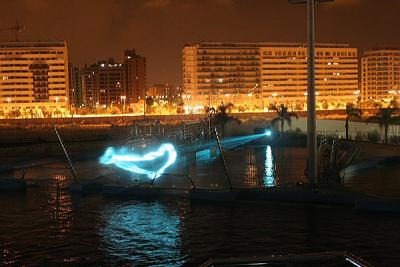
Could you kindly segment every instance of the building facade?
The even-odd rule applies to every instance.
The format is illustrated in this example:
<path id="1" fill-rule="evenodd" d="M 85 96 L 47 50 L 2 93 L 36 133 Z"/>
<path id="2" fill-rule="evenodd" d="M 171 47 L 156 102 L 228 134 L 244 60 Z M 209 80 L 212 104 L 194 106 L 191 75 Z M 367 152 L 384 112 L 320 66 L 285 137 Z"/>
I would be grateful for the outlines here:
<path id="1" fill-rule="evenodd" d="M 138 55 L 134 49 L 130 50 L 125 50 L 124 55 L 124 65 L 126 76 L 125 87 L 126 85 L 127 98 L 130 103 L 137 103 L 140 99 L 144 99 L 145 91 L 147 87 L 146 66 L 146 58 L 142 56 Z"/>
<path id="2" fill-rule="evenodd" d="M 85 65 L 80 71 L 80 88 L 83 98 L 83 106 L 94 108 L 95 107 L 107 107 L 115 105 L 127 106 L 132 103 L 136 103 L 140 100 L 144 98 L 146 87 L 146 58 L 136 54 L 134 50 L 126 50 L 124 56 L 124 63 L 119 63 L 111 58 L 107 61 L 99 61 L 98 63 L 90 65 L 91 66 Z"/>
<path id="3" fill-rule="evenodd" d="M 83 99 L 81 85 L 81 80 L 80 71 L 78 67 L 70 63 L 69 66 L 69 102 L 71 106 L 71 108 L 77 107 L 81 107 L 83 103 Z"/>
<path id="4" fill-rule="evenodd" d="M 307 49 L 305 44 L 291 43 L 202 43 L 186 45 L 183 49 L 183 82 L 186 98 L 185 103 L 196 111 L 205 106 L 215 106 L 222 102 L 230 102 L 240 109 L 247 110 L 266 110 L 271 104 L 275 105 L 284 104 L 300 110 L 306 109 L 307 83 Z M 322 109 L 344 107 L 347 102 L 354 102 L 359 94 L 358 79 L 358 62 L 357 49 L 344 44 L 317 44 L 316 49 L 316 91 L 318 108 Z"/>
<path id="5" fill-rule="evenodd" d="M 114 104 L 121 104 L 126 96 L 126 88 L 124 87 L 125 75 L 124 66 L 120 63 L 115 62 L 111 57 L 108 61 L 99 61 L 98 63 L 82 68 L 81 73 L 82 82 L 81 86 L 85 101 L 84 100 L 84 105 L 89 107 L 110 106 Z"/>
<path id="6" fill-rule="evenodd" d="M 0 112 L 3 117 L 13 114 L 17 117 L 40 117 L 53 115 L 60 116 L 66 113 L 69 105 L 69 92 L 68 59 L 67 45 L 65 41 L 63 42 L 8 42 L 0 43 Z"/>
<path id="7" fill-rule="evenodd" d="M 237 106 L 246 104 L 253 100 L 257 99 L 260 105 L 262 105 L 261 83 L 261 53 L 259 44 L 254 43 L 237 43 L 233 44 L 217 43 L 201 43 L 199 44 L 186 45 L 183 49 L 183 89 L 185 96 L 184 102 L 196 112 L 201 110 L 206 106 L 215 106 L 222 102 L 230 102 Z"/>
<path id="8" fill-rule="evenodd" d="M 381 49 L 379 50 L 368 51 L 363 54 L 361 69 L 361 93 L 363 101 L 380 101 L 389 102 L 394 98 L 400 96 L 400 49 Z"/>

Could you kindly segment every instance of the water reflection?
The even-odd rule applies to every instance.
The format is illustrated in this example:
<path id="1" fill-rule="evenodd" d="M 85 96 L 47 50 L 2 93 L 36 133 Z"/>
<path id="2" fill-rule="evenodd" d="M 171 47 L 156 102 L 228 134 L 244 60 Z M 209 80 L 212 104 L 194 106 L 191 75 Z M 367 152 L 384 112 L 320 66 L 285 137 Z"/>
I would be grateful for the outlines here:
<path id="1" fill-rule="evenodd" d="M 160 203 L 142 203 L 128 203 L 125 205 L 108 207 L 103 214 L 105 224 L 101 231 L 101 235 L 104 241 L 101 248 L 121 262 L 129 262 L 136 265 L 167 266 L 179 266 L 183 264 L 183 259 L 180 253 L 180 243 L 179 228 L 181 223 L 181 219 L 175 211 L 169 209 Z"/>
<path id="2" fill-rule="evenodd" d="M 266 187 L 271 187 L 276 186 L 275 173 L 275 165 L 273 156 L 271 146 L 267 146 L 266 148 L 265 157 L 265 169 L 263 179 L 265 188 Z"/>
<path id="3" fill-rule="evenodd" d="M 244 171 L 244 175 L 243 180 L 244 178 L 244 184 L 249 187 L 258 187 L 260 186 L 258 182 L 259 181 L 258 176 L 257 159 L 256 154 L 252 151 L 246 151 L 245 149 L 245 160 Z"/>
<path id="4" fill-rule="evenodd" d="M 57 174 L 52 176 L 52 179 L 49 183 L 48 187 L 48 191 L 49 199 L 48 197 L 49 210 L 49 214 L 52 221 L 50 228 L 55 231 L 56 235 L 64 235 L 70 231 L 72 220 L 72 205 L 71 196 L 67 189 L 69 183 L 65 175 Z"/>
<path id="5" fill-rule="evenodd" d="M 228 167 L 231 180 L 234 187 L 244 187 L 257 188 L 283 186 L 290 184 L 294 184 L 300 181 L 304 182 L 307 180 L 304 174 L 306 150 L 303 148 L 291 148 L 267 146 L 247 146 L 237 149 L 224 151 Z M 225 174 L 222 161 L 218 154 L 214 155 L 208 150 L 204 150 L 197 153 L 195 166 L 190 169 L 189 173 L 197 185 L 209 187 L 218 184 L 222 187 L 227 187 Z"/>

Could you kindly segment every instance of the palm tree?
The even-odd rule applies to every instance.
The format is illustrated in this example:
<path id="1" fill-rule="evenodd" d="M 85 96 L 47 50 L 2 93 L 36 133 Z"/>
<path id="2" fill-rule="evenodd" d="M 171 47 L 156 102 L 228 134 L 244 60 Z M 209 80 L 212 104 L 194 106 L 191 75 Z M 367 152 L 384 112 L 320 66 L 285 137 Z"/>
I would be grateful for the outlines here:
<path id="1" fill-rule="evenodd" d="M 297 119 L 298 119 L 298 115 L 296 113 L 288 111 L 288 107 L 283 104 L 281 104 L 281 105 L 277 107 L 275 106 L 271 108 L 276 111 L 278 116 L 271 121 L 271 124 L 276 124 L 274 123 L 280 122 L 280 134 L 282 134 L 284 130 L 284 126 L 285 120 L 289 126 L 291 126 L 292 120 L 293 117 Z"/>
<path id="2" fill-rule="evenodd" d="M 346 132 L 346 140 L 348 140 L 349 126 L 349 120 L 353 118 L 355 118 L 360 119 L 362 113 L 360 109 L 356 108 L 354 104 L 350 103 L 349 102 L 346 106 L 345 114 L 346 116 L 345 128 Z"/>
<path id="3" fill-rule="evenodd" d="M 234 105 L 231 103 L 224 104 L 222 101 L 221 103 L 216 109 L 214 108 L 209 108 L 208 111 L 209 115 L 213 114 L 213 119 L 212 119 L 215 125 L 218 125 L 221 131 L 221 136 L 224 137 L 224 132 L 226 124 L 230 121 L 240 122 L 239 120 L 229 115 L 229 111 Z"/>
<path id="4" fill-rule="evenodd" d="M 395 124 L 400 122 L 400 116 L 394 114 L 399 110 L 396 108 L 389 107 L 387 108 L 380 108 L 377 114 L 374 116 L 369 117 L 366 121 L 366 123 L 378 123 L 381 128 L 384 127 L 385 133 L 385 144 L 387 144 L 388 134 L 388 129 L 391 124 Z"/>

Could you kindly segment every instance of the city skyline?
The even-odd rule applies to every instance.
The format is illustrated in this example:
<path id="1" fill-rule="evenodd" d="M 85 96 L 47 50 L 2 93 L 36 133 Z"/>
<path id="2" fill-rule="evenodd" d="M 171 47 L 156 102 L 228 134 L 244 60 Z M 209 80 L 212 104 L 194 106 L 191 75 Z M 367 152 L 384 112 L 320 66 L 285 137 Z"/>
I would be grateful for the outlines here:
<path id="1" fill-rule="evenodd" d="M 25 31 L 19 35 L 21 41 L 36 40 L 67 40 L 71 62 L 79 66 L 115 55 L 127 47 L 135 47 L 139 53 L 148 57 L 148 68 L 149 84 L 162 83 L 174 83 L 178 84 L 182 83 L 181 58 L 181 49 L 187 43 L 204 41 L 243 42 L 265 41 L 270 42 L 304 42 L 306 29 L 304 19 L 306 14 L 304 5 L 291 5 L 286 1 L 277 0 L 265 1 L 254 0 L 250 6 L 247 1 L 234 0 L 179 1 L 173 0 L 119 1 L 59 1 L 55 4 L 48 0 L 29 1 L 23 0 L 3 2 L 2 7 L 9 11 L 4 16 L 1 28 L 6 28 L 14 25 L 16 20 L 25 26 Z M 398 47 L 400 43 L 400 34 L 396 33 L 397 29 L 387 25 L 395 25 L 396 11 L 400 6 L 400 1 L 388 0 L 384 4 L 371 0 L 336 0 L 336 2 L 318 6 L 318 16 L 317 41 L 331 43 L 348 43 L 353 47 L 359 48 L 359 54 L 376 47 Z M 15 37 L 13 32 L 0 32 L 0 41 L 13 40 Z M 262 27 L 257 25 L 268 25 Z"/>

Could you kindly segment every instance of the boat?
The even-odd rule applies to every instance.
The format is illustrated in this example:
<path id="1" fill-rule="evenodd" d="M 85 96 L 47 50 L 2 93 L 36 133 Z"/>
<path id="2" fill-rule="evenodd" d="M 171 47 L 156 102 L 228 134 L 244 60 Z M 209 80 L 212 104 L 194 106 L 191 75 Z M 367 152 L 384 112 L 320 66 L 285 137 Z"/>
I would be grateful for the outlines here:
<path id="1" fill-rule="evenodd" d="M 372 267 L 374 266 L 359 257 L 347 252 L 324 252 L 316 253 L 298 254 L 278 255 L 244 258 L 236 257 L 221 259 L 210 259 L 199 266 L 202 267 L 215 267 L 222 266 L 226 267 L 231 266 L 274 266 L 278 267 L 293 266 L 307 266 L 311 267 L 315 266 L 345 266 L 368 267 Z"/>

